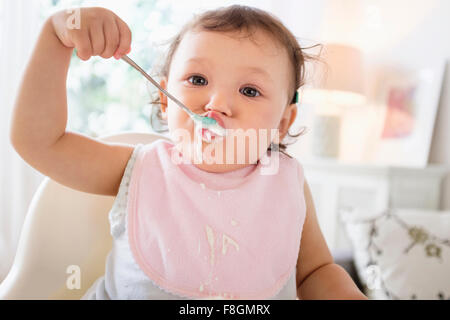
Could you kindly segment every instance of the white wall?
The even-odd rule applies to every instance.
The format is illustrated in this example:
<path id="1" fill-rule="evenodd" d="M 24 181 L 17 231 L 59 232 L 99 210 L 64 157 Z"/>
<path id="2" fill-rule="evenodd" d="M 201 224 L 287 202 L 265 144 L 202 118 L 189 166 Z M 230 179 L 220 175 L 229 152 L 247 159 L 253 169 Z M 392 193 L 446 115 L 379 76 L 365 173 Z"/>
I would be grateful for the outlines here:
<path id="1" fill-rule="evenodd" d="M 294 1 L 282 0 L 274 2 L 273 11 L 292 30 L 296 36 L 321 42 L 336 41 L 353 45 L 363 50 L 372 61 L 401 61 L 404 67 L 418 68 L 426 66 L 437 59 L 444 59 L 447 64 L 447 70 L 444 77 L 439 106 L 431 147 L 429 162 L 444 164 L 450 168 L 450 142 L 448 142 L 450 125 L 450 74 L 449 70 L 450 52 L 450 0 L 397 0 L 393 1 L 383 0 L 372 1 L 366 0 L 300 0 Z M 443 187 L 441 202 L 442 209 L 450 210 L 450 175 L 448 175 Z"/>

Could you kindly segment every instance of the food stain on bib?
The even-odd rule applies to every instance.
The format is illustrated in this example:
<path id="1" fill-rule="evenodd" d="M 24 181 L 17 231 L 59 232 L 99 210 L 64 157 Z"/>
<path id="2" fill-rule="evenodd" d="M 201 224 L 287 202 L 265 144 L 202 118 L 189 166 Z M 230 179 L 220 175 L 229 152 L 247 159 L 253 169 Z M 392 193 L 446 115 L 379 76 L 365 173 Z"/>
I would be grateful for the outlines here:
<path id="1" fill-rule="evenodd" d="M 206 230 L 206 233 L 208 242 L 210 246 L 210 250 L 211 254 L 210 255 L 210 261 L 211 265 L 214 265 L 214 252 L 215 254 L 214 245 L 214 233 L 212 229 L 209 225 L 207 225 L 205 226 Z"/>
<path id="2" fill-rule="evenodd" d="M 205 225 L 206 236 L 210 249 L 210 265 L 214 267 L 215 259 L 215 237 L 213 228 L 209 225 Z M 222 234 L 222 254 L 225 256 L 228 250 L 228 246 L 231 245 L 239 252 L 239 245 L 236 241 L 226 234 Z M 202 292 L 205 290 L 205 285 L 211 285 L 212 278 L 213 274 L 213 268 L 209 269 L 209 273 L 207 281 L 199 284 L 199 291 Z M 231 222 L 233 225 L 237 225 L 237 221 L 231 218 Z M 222 293 L 224 298 L 229 297 L 233 296 L 228 294 Z M 200 241 L 198 244 L 198 254 L 200 254 Z M 215 276 L 215 280 L 217 281 L 219 277 Z M 207 260 L 207 256 L 205 254 L 204 259 Z"/>
<path id="3" fill-rule="evenodd" d="M 235 248 L 238 252 L 239 251 L 239 247 L 238 243 L 228 236 L 224 234 L 222 240 L 223 238 L 222 245 L 222 254 L 225 255 L 227 251 L 228 247 L 228 244 L 232 244 Z"/>

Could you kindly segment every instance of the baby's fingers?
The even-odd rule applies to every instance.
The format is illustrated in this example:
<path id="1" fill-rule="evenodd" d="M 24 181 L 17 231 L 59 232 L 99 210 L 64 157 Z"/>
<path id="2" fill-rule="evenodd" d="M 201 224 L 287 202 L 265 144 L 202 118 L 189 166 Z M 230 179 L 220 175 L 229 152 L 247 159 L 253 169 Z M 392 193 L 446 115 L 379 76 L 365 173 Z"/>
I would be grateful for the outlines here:
<path id="1" fill-rule="evenodd" d="M 118 47 L 114 54 L 115 59 L 120 59 L 121 57 L 122 56 L 130 52 L 131 46 L 132 35 L 130 30 L 126 23 L 118 17 L 116 17 L 116 22 L 119 30 L 120 38 L 120 42 Z"/>
<path id="2" fill-rule="evenodd" d="M 77 54 L 77 56 L 81 59 L 85 61 L 89 59 L 92 55 L 92 48 L 89 33 L 87 30 L 77 30 L 73 38 L 73 42 L 75 46 Z"/>
<path id="3" fill-rule="evenodd" d="M 102 23 L 96 22 L 90 26 L 89 31 L 92 49 L 92 55 L 95 56 L 102 54 L 105 48 L 105 42 Z"/>
<path id="4" fill-rule="evenodd" d="M 101 57 L 105 58 L 109 58 L 113 56 L 119 44 L 119 37 L 120 37 L 118 28 L 114 19 L 108 19 L 108 21 L 105 21 L 103 25 L 103 30 L 105 37 L 105 48 L 101 55 Z"/>

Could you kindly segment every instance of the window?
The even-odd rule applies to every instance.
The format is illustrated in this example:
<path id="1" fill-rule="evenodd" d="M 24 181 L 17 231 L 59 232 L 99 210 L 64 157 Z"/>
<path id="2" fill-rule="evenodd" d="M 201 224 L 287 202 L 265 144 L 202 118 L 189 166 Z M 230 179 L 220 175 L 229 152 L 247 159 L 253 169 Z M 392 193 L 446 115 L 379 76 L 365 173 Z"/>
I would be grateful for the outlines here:
<path id="1" fill-rule="evenodd" d="M 151 93 L 157 90 L 138 72 L 123 61 L 112 58 L 91 57 L 88 61 L 83 61 L 77 57 L 74 50 L 72 57 L 67 80 L 68 114 L 67 130 L 84 133 L 94 137 L 115 133 L 121 131 L 136 131 L 147 132 L 152 131 L 150 124 L 151 105 L 149 104 Z M 101 0 L 89 1 L 81 0 L 75 1 L 47 0 L 41 2 L 41 17 L 42 21 L 56 11 L 70 8 L 99 6 L 107 8 L 113 11 L 127 23 L 132 32 L 132 50 L 129 56 L 153 77 L 152 68 L 166 48 L 162 44 L 177 32 L 183 24 L 191 18 L 193 14 L 213 7 L 222 6 L 238 3 L 261 7 L 262 3 L 267 8 L 270 1 L 223 1 L 211 0 L 207 1 L 195 0 L 188 1 L 152 0 L 133 0 L 121 1 Z"/>

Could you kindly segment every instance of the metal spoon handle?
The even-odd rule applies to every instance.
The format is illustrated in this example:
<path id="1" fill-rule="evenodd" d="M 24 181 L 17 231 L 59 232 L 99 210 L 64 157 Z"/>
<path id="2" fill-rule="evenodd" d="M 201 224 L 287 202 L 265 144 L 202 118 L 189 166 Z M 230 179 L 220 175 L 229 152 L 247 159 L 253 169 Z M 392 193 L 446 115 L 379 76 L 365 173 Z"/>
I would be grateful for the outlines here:
<path id="1" fill-rule="evenodd" d="M 157 81 L 156 81 L 149 75 L 138 65 L 130 58 L 126 55 L 123 55 L 121 58 L 137 70 L 162 92 L 173 101 L 186 111 L 191 117 L 195 115 L 196 114 L 192 113 L 190 109 L 189 109 L 181 102 L 160 86 Z"/>

